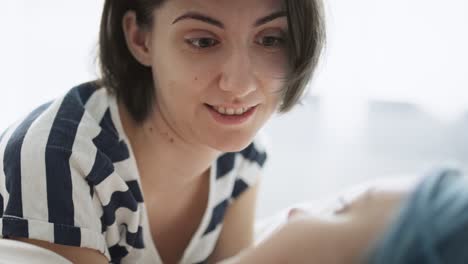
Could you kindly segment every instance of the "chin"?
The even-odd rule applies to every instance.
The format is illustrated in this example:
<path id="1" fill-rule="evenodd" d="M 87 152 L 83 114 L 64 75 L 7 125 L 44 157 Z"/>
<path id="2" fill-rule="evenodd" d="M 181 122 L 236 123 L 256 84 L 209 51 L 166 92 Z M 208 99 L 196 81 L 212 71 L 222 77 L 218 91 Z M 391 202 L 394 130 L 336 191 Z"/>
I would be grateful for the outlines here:
<path id="1" fill-rule="evenodd" d="M 236 152 L 240 151 L 244 149 L 252 142 L 254 137 L 253 136 L 247 137 L 241 137 L 237 136 L 227 137 L 225 137 L 221 140 L 219 140 L 210 144 L 213 148 L 221 152 Z"/>

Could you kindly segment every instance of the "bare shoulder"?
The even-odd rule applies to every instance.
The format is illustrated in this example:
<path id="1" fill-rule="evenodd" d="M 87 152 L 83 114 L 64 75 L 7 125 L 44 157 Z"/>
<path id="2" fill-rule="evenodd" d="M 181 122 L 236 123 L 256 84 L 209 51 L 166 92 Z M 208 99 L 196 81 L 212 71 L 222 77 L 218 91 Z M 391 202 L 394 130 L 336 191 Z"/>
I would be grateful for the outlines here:
<path id="1" fill-rule="evenodd" d="M 376 199 L 389 198 L 400 199 L 406 197 L 417 185 L 420 181 L 421 177 L 414 176 L 410 175 L 402 175 L 400 176 L 381 178 L 375 180 L 367 181 L 361 184 L 357 185 L 353 188 L 343 193 L 342 197 L 347 203 L 351 204 L 362 201 L 372 201 Z"/>
<path id="2" fill-rule="evenodd" d="M 106 257 L 101 253 L 94 249 L 84 248 L 55 244 L 43 241 L 33 239 L 19 238 L 12 238 L 10 239 L 32 244 L 49 250 L 54 252 L 62 256 L 73 263 L 109 263 Z"/>

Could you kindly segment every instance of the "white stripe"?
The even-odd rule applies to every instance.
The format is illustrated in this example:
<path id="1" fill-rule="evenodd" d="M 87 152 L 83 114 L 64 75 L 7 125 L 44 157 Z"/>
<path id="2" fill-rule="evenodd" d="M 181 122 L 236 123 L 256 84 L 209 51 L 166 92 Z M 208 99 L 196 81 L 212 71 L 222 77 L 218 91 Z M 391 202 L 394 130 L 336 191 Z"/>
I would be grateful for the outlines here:
<path id="1" fill-rule="evenodd" d="M 79 155 L 79 159 L 73 159 L 73 155 L 70 160 L 73 161 L 77 160 L 80 164 L 70 164 L 73 165 L 79 165 L 83 175 L 81 176 L 87 176 L 91 171 L 94 164 L 97 151 L 96 147 L 92 141 L 101 131 L 99 124 L 100 121 L 104 115 L 108 105 L 102 104 L 102 91 L 96 91 L 89 99 L 85 107 L 86 109 L 78 128 L 74 144 L 72 149 L 74 153 L 78 153 L 75 155 Z"/>
<path id="2" fill-rule="evenodd" d="M 144 244 L 145 244 L 145 251 L 143 256 L 141 260 L 139 261 L 142 263 L 148 263 L 161 264 L 163 263 L 157 251 L 157 249 L 154 243 L 150 228 L 148 216 L 147 211 L 143 204 L 142 205 L 142 214 L 143 220 L 142 218 L 143 223 L 142 228 Z"/>
<path id="3" fill-rule="evenodd" d="M 248 160 L 243 158 L 243 161 L 238 171 L 238 178 L 242 179 L 248 186 L 252 186 L 255 185 L 257 181 L 262 170 L 262 168 L 257 162 Z"/>
<path id="4" fill-rule="evenodd" d="M 261 129 L 257 134 L 253 142 L 256 150 L 260 152 L 260 153 L 269 152 L 271 152 L 270 151 L 272 147 L 271 141 L 270 139 L 263 129 Z"/>
<path id="5" fill-rule="evenodd" d="M 146 248 L 142 249 L 138 249 L 132 248 L 132 250 L 123 258 L 121 263 L 144 263 L 159 264 L 163 264 L 162 262 L 155 258 L 148 258 L 147 251 L 150 250 Z M 123 245 L 118 244 L 121 246 Z"/>
<path id="6" fill-rule="evenodd" d="M 48 212 L 47 186 L 46 169 L 46 157 L 45 159 L 46 148 L 52 126 L 63 99 L 63 97 L 54 101 L 31 125 L 25 136 L 21 152 L 21 178 L 23 217 L 27 219 L 33 219 L 47 221 L 49 217 Z M 41 232 L 33 228 L 33 232 L 30 236 L 34 235 L 34 232 Z M 53 231 L 47 239 L 53 239 Z"/>
<path id="7" fill-rule="evenodd" d="M 103 214 L 103 211 L 102 204 L 98 196 L 99 195 L 94 194 L 93 197 L 93 203 L 94 207 L 96 210 L 96 215 L 97 215 L 100 220 Z M 101 223 L 100 224 L 101 226 Z"/>
<path id="8" fill-rule="evenodd" d="M 34 239 L 43 240 L 52 243 L 54 243 L 54 226 L 52 223 L 48 223 L 44 220 L 39 221 L 28 219 L 28 232 L 29 238 Z"/>
<path id="9" fill-rule="evenodd" d="M 244 159 L 239 155 L 235 155 L 234 166 L 232 170 L 222 177 L 214 181 L 214 186 L 212 191 L 214 196 L 213 199 L 215 205 L 216 205 L 231 197 L 232 192 L 237 175 L 239 170 L 239 166 Z"/>
<path id="10" fill-rule="evenodd" d="M 115 171 L 117 171 L 122 179 L 122 180 L 127 181 L 131 181 L 140 179 L 139 178 L 138 171 L 135 164 L 136 164 L 133 159 L 133 155 L 129 147 L 130 154 L 130 158 L 123 161 L 118 162 L 114 163 L 114 167 Z"/>
<path id="11" fill-rule="evenodd" d="M 98 90 L 94 92 L 90 98 L 88 100 L 85 106 L 86 112 L 90 117 L 95 118 L 95 123 L 99 124 L 102 118 L 109 107 L 109 106 L 106 99 L 107 93 L 106 95 L 106 90 L 102 89 L 98 89 Z"/>
<path id="12" fill-rule="evenodd" d="M 190 253 L 186 255 L 181 263 L 185 264 L 185 263 L 189 264 L 196 263 L 206 260 L 213 251 L 216 245 L 216 243 L 222 229 L 222 224 L 219 224 L 216 229 L 209 233 L 203 236 L 197 241 L 196 246 L 191 249 Z"/>
<path id="13" fill-rule="evenodd" d="M 142 208 L 143 204 L 139 204 L 136 212 L 131 211 L 127 208 L 123 207 L 118 208 L 115 213 L 115 217 L 116 221 L 112 225 L 108 226 L 104 234 L 106 238 L 107 244 L 110 247 L 118 243 L 122 238 L 121 228 L 125 228 L 122 226 L 125 222 L 128 228 L 128 232 L 135 233 L 138 231 L 138 227 L 141 226 L 141 216 Z"/>
<path id="14" fill-rule="evenodd" d="M 212 234 L 219 234 L 216 228 L 209 234 L 203 235 L 212 219 L 213 208 L 217 205 L 214 201 L 216 192 L 215 185 L 216 177 L 217 163 L 215 160 L 212 164 L 210 172 L 210 192 L 206 210 L 202 220 L 197 230 L 191 240 L 189 244 L 184 253 L 181 263 L 190 263 L 193 259 L 192 254 L 202 254 L 197 252 L 201 251 L 200 247 L 203 247 L 206 251 L 207 245 L 209 249 L 210 248 L 214 248 L 214 244 L 216 243 L 217 237 Z M 206 235 L 209 239 L 215 237 L 213 241 L 208 244 L 204 244 L 205 238 Z M 218 225 L 217 228 L 219 229 L 221 225 Z"/>
<path id="15" fill-rule="evenodd" d="M 100 217 L 101 211 L 96 211 L 96 200 L 91 198 L 89 184 L 83 179 L 89 174 L 93 167 L 97 151 L 92 139 L 96 137 L 102 131 L 98 124 L 104 115 L 107 108 L 102 99 L 103 91 L 99 89 L 89 98 L 85 106 L 85 111 L 81 121 L 77 129 L 75 140 L 72 149 L 72 154 L 70 158 L 71 177 L 73 189 L 72 196 L 74 207 L 74 221 L 75 225 L 88 228 L 100 233 L 101 231 L 101 224 Z M 89 241 L 83 241 L 87 238 L 82 236 L 82 243 L 89 243 Z"/>
<path id="16" fill-rule="evenodd" d="M 130 142 L 127 137 L 121 123 L 117 102 L 115 96 L 109 95 L 108 99 L 111 115 L 112 120 L 118 132 L 119 136 L 119 140 L 124 140 L 127 145 L 130 157 L 129 159 L 120 162 L 114 163 L 115 170 L 118 171 L 123 180 L 128 181 L 135 180 L 139 180 L 139 173 L 137 165 L 135 160 L 134 155 Z"/>
<path id="17" fill-rule="evenodd" d="M 104 238 L 100 232 L 95 232 L 95 230 L 85 229 L 87 228 L 83 228 L 79 231 L 81 231 L 81 242 L 80 247 L 85 247 L 99 250 L 101 252 L 105 255 L 110 258 L 106 242 Z"/>
<path id="18" fill-rule="evenodd" d="M 96 192 L 100 199 L 103 206 L 105 206 L 109 204 L 111 200 L 112 194 L 117 191 L 124 192 L 128 190 L 129 190 L 129 188 L 125 181 L 114 171 L 112 174 L 105 178 L 102 182 L 95 186 Z"/>

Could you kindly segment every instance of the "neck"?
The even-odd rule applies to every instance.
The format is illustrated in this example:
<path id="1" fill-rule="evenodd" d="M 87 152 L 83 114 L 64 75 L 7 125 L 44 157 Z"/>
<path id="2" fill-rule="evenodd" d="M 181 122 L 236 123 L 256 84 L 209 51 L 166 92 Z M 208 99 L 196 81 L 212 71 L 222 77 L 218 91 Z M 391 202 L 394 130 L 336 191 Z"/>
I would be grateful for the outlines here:
<path id="1" fill-rule="evenodd" d="M 221 152 L 204 146 L 191 143 L 184 140 L 173 130 L 159 113 L 156 113 L 150 118 L 142 124 L 136 124 L 130 116 L 124 105 L 119 104 L 119 111 L 124 129 L 131 144 L 140 174 L 141 180 L 148 186 L 155 190 L 166 191 L 172 191 L 183 188 L 199 180 L 208 173 L 212 163 Z"/>

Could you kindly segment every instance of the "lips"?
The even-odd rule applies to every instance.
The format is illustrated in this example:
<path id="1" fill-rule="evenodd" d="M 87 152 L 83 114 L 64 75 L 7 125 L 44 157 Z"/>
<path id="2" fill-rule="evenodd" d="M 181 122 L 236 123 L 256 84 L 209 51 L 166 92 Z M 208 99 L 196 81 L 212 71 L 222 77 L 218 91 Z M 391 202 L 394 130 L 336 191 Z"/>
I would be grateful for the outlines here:
<path id="1" fill-rule="evenodd" d="M 214 106 L 207 104 L 205 104 L 211 115 L 216 122 L 225 125 L 239 125 L 245 123 L 255 112 L 258 106 L 237 108 L 238 109 L 234 110 L 236 108 L 227 108 L 222 109 L 221 107 Z M 242 113 L 239 114 L 235 113 L 236 110 L 240 112 L 242 108 Z"/>
<path id="2" fill-rule="evenodd" d="M 253 107 L 231 107 L 219 106 L 207 105 L 210 107 L 214 110 L 223 115 L 241 115 L 248 111 Z"/>

